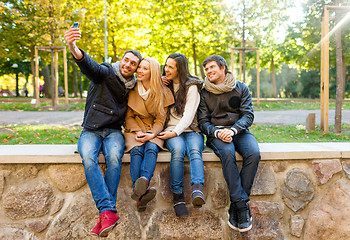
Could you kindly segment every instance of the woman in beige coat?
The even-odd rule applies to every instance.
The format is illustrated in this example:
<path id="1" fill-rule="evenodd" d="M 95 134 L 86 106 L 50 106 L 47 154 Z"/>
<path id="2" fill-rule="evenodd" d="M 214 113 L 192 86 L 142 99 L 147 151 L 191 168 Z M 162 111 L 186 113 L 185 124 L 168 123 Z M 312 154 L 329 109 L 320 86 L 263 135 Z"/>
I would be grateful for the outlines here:
<path id="1" fill-rule="evenodd" d="M 129 93 L 128 104 L 128 108 L 125 120 L 125 131 L 124 136 L 125 138 L 126 152 L 130 152 L 130 172 L 132 181 L 133 193 L 131 198 L 137 202 L 137 207 L 138 211 L 145 211 L 147 203 L 155 197 L 156 193 L 156 188 L 149 188 L 149 183 L 153 175 L 155 168 L 159 150 L 163 149 L 164 141 L 156 137 L 163 129 L 166 118 L 167 111 L 167 107 L 175 102 L 172 93 L 163 83 L 161 79 L 160 66 L 157 60 L 150 58 L 144 58 L 141 62 L 137 71 L 137 86 Z"/>

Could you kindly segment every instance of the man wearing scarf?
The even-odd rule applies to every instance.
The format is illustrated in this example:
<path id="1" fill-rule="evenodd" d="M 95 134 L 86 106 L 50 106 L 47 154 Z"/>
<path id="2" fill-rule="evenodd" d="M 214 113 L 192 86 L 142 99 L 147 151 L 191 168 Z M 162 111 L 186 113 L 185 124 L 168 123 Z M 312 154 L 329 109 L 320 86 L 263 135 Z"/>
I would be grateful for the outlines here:
<path id="1" fill-rule="evenodd" d="M 228 225 L 233 229 L 242 232 L 246 232 L 252 228 L 251 219 L 251 214 L 248 202 L 251 190 L 257 170 L 260 159 L 260 151 L 257 141 L 252 133 L 250 133 L 248 128 L 252 125 L 254 118 L 253 106 L 250 92 L 246 84 L 235 80 L 233 73 L 229 70 L 226 60 L 218 55 L 212 55 L 203 62 L 203 66 L 206 72 L 205 85 L 201 92 L 201 97 L 198 112 L 198 120 L 199 126 L 202 132 L 207 135 L 207 146 L 213 149 L 216 155 L 220 158 L 224 177 L 229 189 L 231 205 L 228 212 L 229 216 Z M 235 153 L 236 151 L 242 156 L 243 160 L 241 171 L 238 170 Z"/>
<path id="2" fill-rule="evenodd" d="M 123 58 L 118 62 L 113 64 L 105 63 L 99 64 L 93 60 L 82 50 L 76 46 L 76 41 L 80 39 L 81 35 L 79 28 L 72 28 L 65 32 L 65 38 L 74 59 L 81 71 L 90 81 L 86 102 L 83 123 L 82 122 L 83 130 L 78 142 L 78 150 L 83 162 L 86 178 L 99 213 L 99 217 L 96 226 L 92 229 L 92 233 L 101 237 L 106 237 L 111 230 L 115 227 L 119 219 L 116 208 L 117 191 L 120 179 L 122 159 L 124 152 L 125 143 L 123 135 L 121 131 L 125 118 L 127 107 L 127 99 L 129 91 L 134 88 L 136 81 L 134 74 L 142 58 L 141 54 L 134 50 L 129 50 L 125 52 Z M 98 163 L 98 156 L 101 150 L 105 158 L 106 166 L 105 176 L 103 175 Z"/>

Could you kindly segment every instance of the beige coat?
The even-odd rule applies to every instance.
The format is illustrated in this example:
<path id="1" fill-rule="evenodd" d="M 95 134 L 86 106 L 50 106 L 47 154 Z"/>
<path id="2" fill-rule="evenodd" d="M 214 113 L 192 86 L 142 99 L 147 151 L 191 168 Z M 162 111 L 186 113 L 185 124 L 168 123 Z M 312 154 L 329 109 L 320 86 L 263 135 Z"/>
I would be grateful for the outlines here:
<path id="1" fill-rule="evenodd" d="M 164 104 L 165 110 L 163 115 L 158 114 L 156 108 L 150 104 L 152 100 L 148 99 L 145 101 L 141 98 L 138 92 L 138 88 L 136 87 L 129 92 L 128 103 L 128 109 L 126 115 L 124 128 L 125 128 L 124 136 L 125 140 L 125 151 L 128 152 L 135 146 L 141 146 L 143 143 L 136 141 L 136 132 L 142 131 L 143 132 L 153 133 L 153 134 L 157 135 L 163 130 L 166 117 L 168 105 L 169 106 L 174 103 L 174 99 L 172 94 L 170 90 L 166 88 L 167 92 L 165 96 L 165 102 Z M 156 144 L 165 151 L 164 145 L 164 141 L 156 137 L 149 141 Z"/>

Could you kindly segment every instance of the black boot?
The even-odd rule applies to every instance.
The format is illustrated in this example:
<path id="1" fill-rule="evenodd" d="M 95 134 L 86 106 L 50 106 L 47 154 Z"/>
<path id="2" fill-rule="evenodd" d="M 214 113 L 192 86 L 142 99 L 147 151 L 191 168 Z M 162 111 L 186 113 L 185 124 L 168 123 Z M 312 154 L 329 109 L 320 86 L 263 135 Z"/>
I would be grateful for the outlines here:
<path id="1" fill-rule="evenodd" d="M 240 202 L 235 203 L 235 205 L 238 217 L 238 227 L 240 232 L 244 232 L 249 231 L 252 227 L 251 220 L 249 204 L 244 201 L 240 201 Z"/>
<path id="2" fill-rule="evenodd" d="M 184 197 L 184 193 L 179 194 L 173 193 L 173 197 L 174 205 L 175 212 L 177 217 L 187 216 L 188 215 L 188 211 L 186 207 Z"/>
<path id="3" fill-rule="evenodd" d="M 192 185 L 192 203 L 195 208 L 199 208 L 202 207 L 203 204 L 205 204 L 205 199 L 203 193 L 203 185 L 197 183 Z"/>
<path id="4" fill-rule="evenodd" d="M 236 208 L 234 203 L 232 202 L 231 201 L 230 207 L 228 213 L 229 217 L 228 224 L 233 230 L 239 231 L 238 224 L 238 216 Z"/>

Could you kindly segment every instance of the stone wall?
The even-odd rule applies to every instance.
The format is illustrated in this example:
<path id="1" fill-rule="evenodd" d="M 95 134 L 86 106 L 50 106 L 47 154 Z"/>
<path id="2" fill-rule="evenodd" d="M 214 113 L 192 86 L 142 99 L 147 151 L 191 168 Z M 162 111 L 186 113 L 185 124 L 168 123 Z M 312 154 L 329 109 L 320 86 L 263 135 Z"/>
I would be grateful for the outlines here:
<path id="1" fill-rule="evenodd" d="M 157 197 L 150 202 L 146 211 L 141 213 L 136 212 L 136 204 L 130 197 L 132 189 L 128 161 L 123 164 L 122 175 L 118 191 L 117 209 L 121 219 L 116 228 L 109 234 L 108 239 L 307 239 L 350 239 L 350 229 L 347 225 L 350 221 L 350 155 L 340 154 L 339 158 L 325 159 L 323 155 L 318 158 L 288 158 L 288 154 L 281 153 L 281 159 L 269 159 L 267 154 L 262 153 L 263 158 L 260 164 L 253 188 L 250 202 L 253 218 L 253 228 L 249 232 L 240 234 L 227 226 L 229 201 L 227 188 L 222 174 L 221 165 L 217 158 L 211 153 L 212 161 L 205 161 L 205 190 L 206 204 L 200 209 L 192 207 L 190 196 L 190 180 L 188 164 L 186 162 L 184 178 L 185 193 L 189 216 L 180 219 L 176 217 L 172 205 L 172 197 L 169 187 L 169 162 L 158 162 L 151 185 L 157 188 Z M 98 239 L 89 233 L 96 223 L 97 211 L 85 179 L 83 166 L 79 163 L 26 163 L 4 163 L 0 163 L 0 239 Z M 105 166 L 101 164 L 103 171 Z"/>

